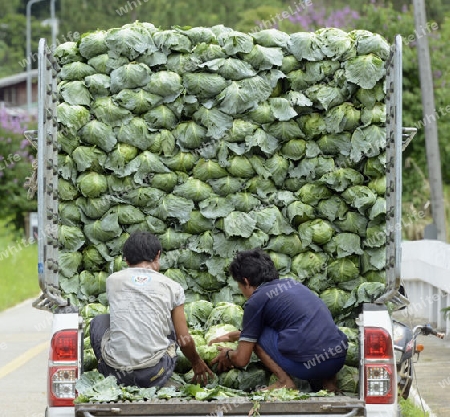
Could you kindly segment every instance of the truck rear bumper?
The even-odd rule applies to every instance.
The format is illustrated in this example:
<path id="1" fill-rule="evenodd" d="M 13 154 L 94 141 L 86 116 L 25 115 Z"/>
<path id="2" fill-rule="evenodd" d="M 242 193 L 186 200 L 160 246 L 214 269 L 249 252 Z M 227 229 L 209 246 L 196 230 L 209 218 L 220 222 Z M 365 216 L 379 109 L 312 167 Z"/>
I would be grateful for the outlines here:
<path id="1" fill-rule="evenodd" d="M 400 415 L 400 409 L 398 404 L 366 404 L 366 417 L 396 417 Z"/>
<path id="2" fill-rule="evenodd" d="M 247 417 L 255 405 L 249 401 L 234 401 L 230 398 L 230 401 L 213 401 L 209 402 L 192 400 L 192 401 L 171 400 L 165 401 L 158 400 L 146 402 L 103 404 L 76 404 L 76 417 L 89 417 L 93 415 L 112 416 L 116 415 L 133 417 L 140 416 L 150 417 L 197 416 L 205 416 Z M 348 397 L 332 397 L 322 398 L 318 397 L 310 400 L 270 402 L 261 402 L 259 412 L 262 417 L 292 417 L 303 416 L 326 417 L 338 416 L 342 417 L 365 416 L 365 406 L 364 401 Z"/>
<path id="3" fill-rule="evenodd" d="M 75 417 L 75 411 L 74 407 L 47 407 L 45 417 Z"/>

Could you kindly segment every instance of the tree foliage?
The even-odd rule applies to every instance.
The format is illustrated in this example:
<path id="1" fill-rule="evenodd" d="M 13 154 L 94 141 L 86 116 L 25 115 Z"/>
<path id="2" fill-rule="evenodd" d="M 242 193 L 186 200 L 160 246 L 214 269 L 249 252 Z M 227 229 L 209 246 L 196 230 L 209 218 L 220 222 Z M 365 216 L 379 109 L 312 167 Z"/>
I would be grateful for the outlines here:
<path id="1" fill-rule="evenodd" d="M 5 109 L 0 109 L 0 194 L 2 197 L 0 200 L 0 218 L 7 218 L 11 219 L 16 229 L 20 229 L 23 225 L 24 213 L 31 211 L 36 211 L 36 199 L 28 199 L 27 190 L 25 186 L 26 178 L 31 176 L 32 173 L 35 150 L 29 141 L 24 137 L 23 132 L 27 129 L 28 121 L 23 117 L 12 116 L 7 113 Z"/>
<path id="2" fill-rule="evenodd" d="M 254 9 L 262 5 L 259 0 L 239 0 L 213 1 L 191 0 L 174 3 L 157 0 L 98 0 L 94 1 L 88 0 L 75 1 L 71 0 L 61 0 L 61 34 L 76 30 L 80 33 L 97 29 L 106 29 L 111 27 L 118 26 L 138 20 L 152 22 L 156 27 L 167 28 L 174 26 L 211 26 L 221 24 L 231 27 L 236 27 L 241 18 L 241 14 L 250 9 Z M 265 0 L 264 6 L 282 9 L 284 2 L 280 0 Z"/>
<path id="3" fill-rule="evenodd" d="M 31 31 L 32 35 L 31 44 L 31 49 L 32 53 L 30 57 L 26 57 L 27 50 L 26 35 L 26 16 L 12 12 L 9 13 L 0 15 L 0 78 L 20 72 L 26 71 L 27 65 L 26 59 L 30 59 L 33 68 L 37 68 L 37 57 L 38 42 L 40 37 L 45 37 L 49 38 L 50 32 L 48 27 L 42 26 L 40 22 L 33 18 L 31 22 Z"/>

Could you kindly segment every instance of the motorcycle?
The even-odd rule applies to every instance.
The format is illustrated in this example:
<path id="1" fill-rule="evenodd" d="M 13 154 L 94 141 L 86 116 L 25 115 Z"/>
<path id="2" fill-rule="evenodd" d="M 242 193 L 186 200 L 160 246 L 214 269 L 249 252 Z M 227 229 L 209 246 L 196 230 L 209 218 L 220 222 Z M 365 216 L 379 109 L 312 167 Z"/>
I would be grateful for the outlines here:
<path id="1" fill-rule="evenodd" d="M 416 363 L 419 358 L 420 352 L 424 349 L 423 345 L 417 343 L 417 336 L 422 335 L 427 336 L 432 335 L 442 339 L 446 336 L 444 333 L 437 332 L 430 324 L 418 325 L 411 330 L 411 328 L 399 321 L 393 319 L 394 348 L 396 361 L 397 373 L 398 395 L 405 399 L 409 398 L 409 395 L 413 380 L 414 364 L 414 355 L 417 355 Z"/>

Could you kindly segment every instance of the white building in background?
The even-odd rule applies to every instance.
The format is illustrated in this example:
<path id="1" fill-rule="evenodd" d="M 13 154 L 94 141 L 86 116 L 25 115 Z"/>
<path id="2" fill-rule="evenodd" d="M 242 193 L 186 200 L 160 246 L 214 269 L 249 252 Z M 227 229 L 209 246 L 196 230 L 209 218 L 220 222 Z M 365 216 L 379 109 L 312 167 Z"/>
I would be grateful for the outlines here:
<path id="1" fill-rule="evenodd" d="M 441 241 L 435 240 L 419 240 L 417 241 L 406 241 L 402 242 L 402 250 L 401 275 L 410 304 L 406 310 L 411 319 L 416 320 L 424 320 L 429 322 L 435 324 L 439 331 L 445 331 L 446 334 L 450 334 L 450 314 L 445 316 L 442 309 L 450 306 L 450 245 Z"/>

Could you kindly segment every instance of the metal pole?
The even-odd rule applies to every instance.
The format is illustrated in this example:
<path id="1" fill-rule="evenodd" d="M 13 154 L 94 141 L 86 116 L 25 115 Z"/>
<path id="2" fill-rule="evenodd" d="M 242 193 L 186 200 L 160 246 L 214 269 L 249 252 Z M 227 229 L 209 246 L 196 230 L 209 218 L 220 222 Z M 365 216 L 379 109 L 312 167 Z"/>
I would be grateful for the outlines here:
<path id="1" fill-rule="evenodd" d="M 31 6 L 36 3 L 44 0 L 29 0 L 26 7 L 26 18 L 27 22 L 26 31 L 26 46 L 27 74 L 27 106 L 28 114 L 31 114 L 32 95 L 31 74 L 32 65 L 31 46 Z"/>
<path id="2" fill-rule="evenodd" d="M 51 47 L 53 50 L 56 46 L 56 29 L 57 27 L 55 13 L 55 1 L 57 0 L 50 0 L 50 10 L 51 14 L 52 30 L 52 42 Z"/>
<path id="3" fill-rule="evenodd" d="M 426 21 L 425 5 L 424 0 L 413 0 L 414 12 L 416 31 L 419 70 L 420 76 L 422 103 L 423 109 L 426 153 L 429 177 L 433 220 L 438 232 L 437 239 L 446 242 L 446 227 L 445 208 L 442 183 L 441 161 L 439 147 L 437 128 L 437 120 L 438 116 L 435 108 L 433 82 L 429 50 L 428 37 L 430 30 L 429 25 Z"/>

